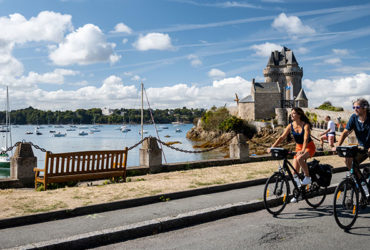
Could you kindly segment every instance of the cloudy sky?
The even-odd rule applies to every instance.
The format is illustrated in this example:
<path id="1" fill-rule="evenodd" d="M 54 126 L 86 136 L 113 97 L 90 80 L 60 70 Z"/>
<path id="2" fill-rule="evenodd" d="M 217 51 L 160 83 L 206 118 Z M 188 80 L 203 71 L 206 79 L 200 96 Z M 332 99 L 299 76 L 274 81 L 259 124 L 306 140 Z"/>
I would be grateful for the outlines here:
<path id="1" fill-rule="evenodd" d="M 272 50 L 280 49 L 285 46 L 293 50 L 300 65 L 304 69 L 303 85 L 312 108 L 328 100 L 334 104 L 349 109 L 353 100 L 360 96 L 370 99 L 370 22 L 370 3 L 366 0 L 238 0 L 232 1 L 216 0 L 20 0 L 0 0 L 0 96 L 5 97 L 5 87 L 9 86 L 11 109 L 17 109 L 32 106 L 39 109 L 64 110 L 74 110 L 80 108 L 106 107 L 115 108 L 140 108 L 140 81 L 144 83 L 151 106 L 155 108 L 198 107 L 208 108 L 212 106 L 235 105 L 234 98 L 236 92 L 242 98 L 250 93 L 250 82 L 254 78 L 259 81 L 264 80 L 262 71 Z"/>

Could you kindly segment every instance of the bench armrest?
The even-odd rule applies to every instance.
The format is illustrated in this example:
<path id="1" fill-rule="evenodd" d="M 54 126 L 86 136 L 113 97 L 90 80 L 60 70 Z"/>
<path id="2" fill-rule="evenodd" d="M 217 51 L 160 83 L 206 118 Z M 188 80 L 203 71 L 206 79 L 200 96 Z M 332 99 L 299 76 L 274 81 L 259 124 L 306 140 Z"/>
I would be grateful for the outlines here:
<path id="1" fill-rule="evenodd" d="M 34 168 L 33 171 L 36 172 L 43 172 L 46 170 L 44 169 Z"/>

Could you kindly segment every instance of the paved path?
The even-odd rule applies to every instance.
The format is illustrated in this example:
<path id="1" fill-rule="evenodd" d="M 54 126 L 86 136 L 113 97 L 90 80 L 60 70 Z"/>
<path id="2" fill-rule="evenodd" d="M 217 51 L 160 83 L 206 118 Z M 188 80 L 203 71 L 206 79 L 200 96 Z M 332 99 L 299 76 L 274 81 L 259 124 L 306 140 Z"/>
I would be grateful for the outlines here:
<path id="1" fill-rule="evenodd" d="M 6 228 L 0 230 L 0 244 L 1 248 L 8 248 L 20 246 L 27 248 L 50 246 L 63 248 L 67 246 L 75 248 L 94 247 L 105 243 L 108 241 L 112 242 L 124 239 L 129 239 L 171 229 L 181 227 L 192 225 L 202 222 L 210 221 L 234 215 L 263 209 L 262 198 L 264 184 L 250 187 L 174 200 L 118 210 L 75 217 L 71 218 L 15 227 Z M 344 172 L 333 175 L 332 184 L 338 183 L 345 175 Z"/>
<path id="2" fill-rule="evenodd" d="M 347 233 L 342 230 L 336 225 L 332 212 L 332 205 L 333 195 L 330 195 L 318 209 L 310 208 L 304 201 L 297 204 L 289 204 L 279 216 L 273 217 L 264 210 L 255 212 L 226 218 L 181 229 L 132 240 L 104 246 L 97 248 L 106 250 L 117 249 L 166 250 L 172 249 L 183 250 L 201 250 L 216 249 L 220 250 L 239 249 L 257 250 L 264 249 L 313 249 L 317 250 L 322 249 L 328 250 L 353 249 L 369 249 L 370 243 L 370 206 L 365 210 L 361 210 L 356 222 L 352 229 Z"/>

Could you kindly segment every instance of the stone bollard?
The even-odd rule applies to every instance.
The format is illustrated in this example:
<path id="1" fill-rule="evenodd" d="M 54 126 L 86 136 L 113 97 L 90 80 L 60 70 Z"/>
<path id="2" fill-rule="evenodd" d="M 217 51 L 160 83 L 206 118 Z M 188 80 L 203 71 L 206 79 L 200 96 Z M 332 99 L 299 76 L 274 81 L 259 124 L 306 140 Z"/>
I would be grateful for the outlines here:
<path id="1" fill-rule="evenodd" d="M 33 187 L 34 185 L 35 174 L 34 174 L 33 170 L 37 165 L 37 157 L 34 156 L 32 149 L 31 144 L 27 143 L 22 143 L 18 145 L 14 154 L 11 158 L 11 172 L 10 174 L 12 179 L 18 179 L 22 186 L 29 187 Z"/>
<path id="2" fill-rule="evenodd" d="M 242 134 L 237 134 L 232 140 L 232 141 L 229 148 L 230 150 L 230 158 L 236 158 L 241 160 L 242 161 L 248 160 L 249 158 L 249 146 L 247 142 L 246 144 L 246 139 L 244 135 Z"/>
<path id="3" fill-rule="evenodd" d="M 286 126 L 288 123 L 288 113 L 286 108 L 275 108 L 275 111 L 278 125 Z"/>
<path id="4" fill-rule="evenodd" d="M 158 146 L 156 138 L 152 137 L 148 137 L 147 139 L 143 141 L 142 147 L 139 152 L 140 156 L 140 166 L 149 167 L 149 172 L 152 173 L 156 173 L 161 172 L 162 164 L 162 151 Z"/>

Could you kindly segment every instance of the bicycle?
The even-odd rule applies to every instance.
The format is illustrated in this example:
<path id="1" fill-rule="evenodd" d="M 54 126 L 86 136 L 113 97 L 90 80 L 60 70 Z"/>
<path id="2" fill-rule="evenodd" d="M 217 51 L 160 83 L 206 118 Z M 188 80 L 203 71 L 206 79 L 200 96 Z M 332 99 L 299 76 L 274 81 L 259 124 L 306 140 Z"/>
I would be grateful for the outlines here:
<path id="1" fill-rule="evenodd" d="M 365 149 L 361 147 L 355 146 L 340 146 L 335 149 L 340 157 L 346 157 L 353 158 L 351 169 L 347 173 L 346 177 L 339 183 L 334 193 L 334 199 L 333 203 L 334 215 L 335 220 L 339 227 L 345 230 L 349 230 L 354 224 L 358 216 L 359 208 L 365 209 L 370 203 L 370 197 L 366 197 L 365 191 L 361 184 L 362 182 L 366 183 L 368 190 L 370 189 L 370 184 L 366 180 L 368 177 L 361 173 L 360 169 L 360 165 L 357 161 L 355 157 L 357 154 Z M 359 194 L 361 194 L 361 199 L 359 199 Z"/>
<path id="2" fill-rule="evenodd" d="M 294 156 L 296 152 L 290 152 L 283 148 L 271 148 L 271 155 L 277 159 L 283 160 L 283 165 L 279 164 L 279 168 L 266 182 L 263 196 L 265 209 L 270 213 L 275 216 L 281 213 L 292 197 L 290 195 L 290 191 L 289 180 L 292 180 L 294 188 L 292 193 L 298 202 L 301 195 L 310 207 L 316 208 L 322 204 L 326 197 L 327 187 L 321 187 L 317 182 L 312 179 L 312 183 L 309 185 L 303 185 L 299 186 L 293 178 L 292 169 L 298 176 L 301 182 L 305 176 L 299 174 L 288 160 L 288 156 Z M 313 160 L 317 163 L 319 161 Z"/>

